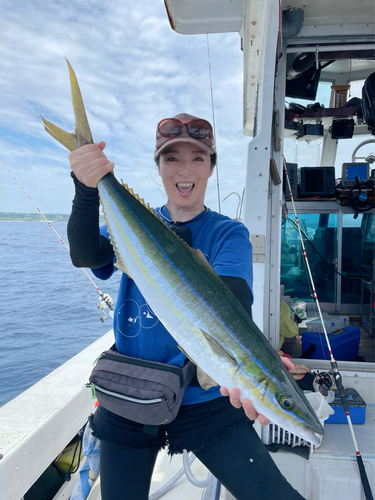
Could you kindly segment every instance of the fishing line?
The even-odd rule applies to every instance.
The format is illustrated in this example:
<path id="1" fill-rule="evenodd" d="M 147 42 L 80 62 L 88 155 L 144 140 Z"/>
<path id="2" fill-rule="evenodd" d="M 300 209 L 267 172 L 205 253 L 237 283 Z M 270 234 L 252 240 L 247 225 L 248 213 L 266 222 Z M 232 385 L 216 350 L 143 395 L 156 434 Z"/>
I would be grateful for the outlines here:
<path id="1" fill-rule="evenodd" d="M 103 313 L 105 316 L 100 318 L 103 323 L 104 319 L 107 315 L 104 308 L 109 307 L 110 311 L 114 311 L 112 298 L 108 294 L 102 293 L 93 280 L 83 267 L 81 268 L 98 292 L 100 296 L 98 307 Z M 66 249 L 70 252 L 69 248 L 62 238 L 55 229 L 51 223 L 46 217 L 39 207 L 36 204 L 31 197 L 6 165 L 1 161 L 1 163 L 4 167 L 17 183 L 24 192 L 43 218 L 47 222 L 49 226 L 54 232 Z"/>
<path id="2" fill-rule="evenodd" d="M 312 242 L 306 234 L 301 229 L 301 232 L 304 237 L 311 247 L 321 259 L 324 263 L 336 273 L 344 278 L 346 278 L 346 276 L 338 271 L 335 267 L 334 264 L 329 263 L 326 259 L 316 248 L 313 244 Z M 287 220 L 297 229 L 297 224 L 293 220 L 288 218 Z"/>
<path id="3" fill-rule="evenodd" d="M 313 290 L 313 296 L 317 307 L 325 338 L 329 352 L 333 375 L 341 402 L 346 415 L 355 450 L 358 467 L 366 500 L 374 500 L 368 479 L 355 435 L 353 426 L 350 415 L 349 406 L 344 392 L 344 388 L 341 375 L 338 368 L 337 362 L 334 357 L 324 322 L 315 286 L 305 248 L 299 222 L 288 174 L 285 157 L 283 155 L 283 167 L 287 182 L 296 221 L 299 233 L 301 244 L 311 286 Z"/>
<path id="4" fill-rule="evenodd" d="M 214 110 L 213 87 L 212 82 L 211 63 L 209 45 L 209 38 L 207 33 L 207 42 L 208 60 L 209 70 L 210 80 L 211 102 L 212 111 L 213 123 L 213 131 L 215 146 L 217 148 L 216 140 L 216 136 L 215 117 Z M 216 157 L 216 179 L 217 185 L 218 203 L 219 213 L 221 213 L 220 195 L 219 174 L 218 161 Z"/>

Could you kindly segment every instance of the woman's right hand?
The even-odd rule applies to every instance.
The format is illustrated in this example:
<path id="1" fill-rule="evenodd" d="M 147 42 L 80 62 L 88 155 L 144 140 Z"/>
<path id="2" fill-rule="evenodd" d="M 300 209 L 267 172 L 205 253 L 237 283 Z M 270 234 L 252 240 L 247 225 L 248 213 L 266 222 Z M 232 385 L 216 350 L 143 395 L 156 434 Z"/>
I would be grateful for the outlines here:
<path id="1" fill-rule="evenodd" d="M 96 188 L 100 179 L 105 175 L 114 169 L 114 163 L 109 161 L 103 152 L 106 145 L 104 141 L 102 141 L 97 143 L 85 145 L 74 151 L 69 154 L 69 159 L 71 168 L 76 178 L 87 187 Z"/>

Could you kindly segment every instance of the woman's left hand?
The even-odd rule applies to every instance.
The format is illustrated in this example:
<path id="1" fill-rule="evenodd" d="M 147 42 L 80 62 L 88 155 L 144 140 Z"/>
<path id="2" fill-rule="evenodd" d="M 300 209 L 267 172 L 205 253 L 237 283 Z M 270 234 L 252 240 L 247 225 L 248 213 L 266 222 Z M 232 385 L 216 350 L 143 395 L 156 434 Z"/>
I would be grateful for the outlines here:
<path id="1" fill-rule="evenodd" d="M 229 392 L 225 387 L 221 387 L 220 390 L 222 396 L 229 396 L 231 404 L 236 408 L 240 408 L 243 407 L 245 413 L 249 419 L 254 420 L 258 419 L 259 423 L 262 425 L 266 425 L 271 422 L 263 415 L 257 413 L 252 403 L 249 399 L 245 398 L 241 403 L 240 398 L 240 394 L 239 390 L 234 388 Z M 290 372 L 294 367 L 293 363 L 289 359 L 285 357 L 281 357 L 281 360 Z"/>

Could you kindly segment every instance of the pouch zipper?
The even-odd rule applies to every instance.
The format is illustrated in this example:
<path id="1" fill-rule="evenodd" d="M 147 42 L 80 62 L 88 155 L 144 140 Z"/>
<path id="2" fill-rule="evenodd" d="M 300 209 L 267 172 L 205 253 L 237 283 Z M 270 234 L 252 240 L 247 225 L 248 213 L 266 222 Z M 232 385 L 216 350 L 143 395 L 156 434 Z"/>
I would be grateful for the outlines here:
<path id="1" fill-rule="evenodd" d="M 164 398 L 158 398 L 146 400 L 138 399 L 120 394 L 103 388 L 94 384 L 91 384 L 91 389 L 93 386 L 96 392 L 100 392 L 116 398 L 139 404 L 143 404 L 147 405 L 150 404 L 154 404 L 162 402 Z"/>
<path id="2" fill-rule="evenodd" d="M 127 357 L 123 359 L 121 354 L 116 354 L 115 351 L 113 353 L 103 352 L 97 360 L 102 359 L 107 359 L 128 364 L 156 369 L 163 371 L 171 372 L 178 376 L 180 381 L 180 387 L 183 387 L 183 373 L 181 368 L 171 365 L 167 365 L 162 363 L 150 361 Z"/>

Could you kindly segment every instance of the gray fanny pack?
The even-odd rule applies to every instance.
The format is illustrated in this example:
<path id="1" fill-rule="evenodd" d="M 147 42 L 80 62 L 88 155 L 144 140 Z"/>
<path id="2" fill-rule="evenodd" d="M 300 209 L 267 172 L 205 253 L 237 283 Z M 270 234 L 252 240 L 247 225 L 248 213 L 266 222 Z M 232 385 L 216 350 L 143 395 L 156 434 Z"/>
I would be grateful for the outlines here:
<path id="1" fill-rule="evenodd" d="M 167 424 L 174 420 L 179 410 L 185 389 L 192 379 L 196 372 L 196 366 L 189 360 L 182 369 L 172 365 L 129 357 L 118 353 L 113 346 L 110 350 L 104 351 L 98 359 L 89 379 L 93 393 L 104 408 L 120 416 L 145 425 L 156 425 Z"/>

